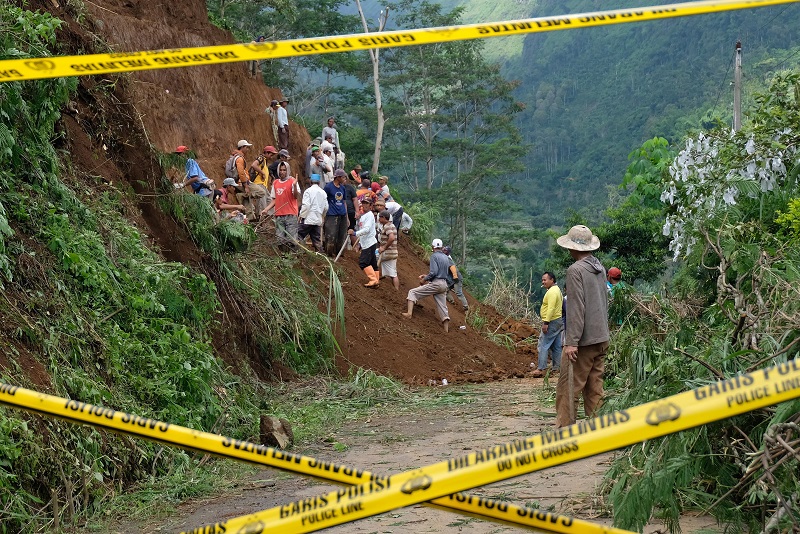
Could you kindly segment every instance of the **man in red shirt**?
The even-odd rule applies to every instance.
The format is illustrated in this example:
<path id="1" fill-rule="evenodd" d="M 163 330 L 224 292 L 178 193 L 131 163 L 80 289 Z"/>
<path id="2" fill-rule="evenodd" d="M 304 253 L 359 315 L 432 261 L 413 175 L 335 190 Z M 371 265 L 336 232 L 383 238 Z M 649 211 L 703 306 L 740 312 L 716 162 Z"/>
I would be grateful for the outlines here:
<path id="1" fill-rule="evenodd" d="M 261 212 L 261 216 L 266 216 L 270 209 L 274 207 L 276 234 L 279 247 L 294 249 L 297 240 L 298 220 L 298 207 L 301 197 L 301 190 L 295 178 L 290 175 L 290 170 L 288 162 L 280 161 L 278 167 L 278 178 L 273 181 L 271 192 L 272 200 Z"/>

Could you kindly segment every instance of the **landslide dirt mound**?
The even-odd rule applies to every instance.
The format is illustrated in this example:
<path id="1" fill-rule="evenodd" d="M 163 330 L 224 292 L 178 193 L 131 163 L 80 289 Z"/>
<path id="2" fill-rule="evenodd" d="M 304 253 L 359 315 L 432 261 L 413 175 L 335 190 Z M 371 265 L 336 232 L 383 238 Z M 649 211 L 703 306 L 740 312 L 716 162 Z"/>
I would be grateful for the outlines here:
<path id="1" fill-rule="evenodd" d="M 491 342 L 469 325 L 459 302 L 449 306 L 451 321 L 449 333 L 445 334 L 435 315 L 435 305 L 431 297 L 421 300 L 411 319 L 403 319 L 400 314 L 406 310 L 406 297 L 409 290 L 418 286 L 418 276 L 429 272 L 428 263 L 421 257 L 421 253 L 406 236 L 401 236 L 399 249 L 398 274 L 401 284 L 400 291 L 395 291 L 389 279 L 383 279 L 378 289 L 363 288 L 367 278 L 358 267 L 358 254 L 350 250 L 339 261 L 344 271 L 346 307 L 347 340 L 341 344 L 343 353 L 337 360 L 337 367 L 345 373 L 352 366 L 362 367 L 415 384 L 427 384 L 432 380 L 440 382 L 446 378 L 450 383 L 467 382 L 480 382 L 525 375 L 531 362 L 530 355 L 514 353 Z M 493 309 L 481 305 L 468 295 L 471 312 L 488 318 L 490 324 L 499 324 L 502 320 Z"/>
<path id="2" fill-rule="evenodd" d="M 281 91 L 264 86 L 260 79 L 250 77 L 246 63 L 234 63 L 209 66 L 157 70 L 111 76 L 81 77 L 78 95 L 63 119 L 64 147 L 69 151 L 78 175 L 87 177 L 87 186 L 97 182 L 91 176 L 104 176 L 103 188 L 127 184 L 136 195 L 130 217 L 158 246 L 168 260 L 186 262 L 209 274 L 219 286 L 224 284 L 209 261 L 193 244 L 180 225 L 162 212 L 155 202 L 161 171 L 150 148 L 166 153 L 183 144 L 193 149 L 204 171 L 221 184 L 223 164 L 238 139 L 248 139 L 258 148 L 276 143 L 263 111 L 271 99 L 281 96 Z M 410 321 L 401 319 L 408 290 L 417 285 L 417 276 L 428 271 L 427 264 L 407 238 L 402 240 L 398 267 L 402 290 L 396 292 L 385 280 L 377 290 L 363 288 L 364 276 L 357 266 L 356 252 L 348 252 L 340 261 L 346 296 L 346 338 L 339 340 L 342 351 L 336 365 L 343 373 L 360 366 L 411 383 L 484 381 L 524 375 L 533 358 L 529 344 L 520 346 L 518 355 L 491 342 L 467 325 L 459 304 L 451 307 L 451 332 L 445 335 L 435 318 L 432 299 L 426 299 Z M 43 0 L 30 2 L 28 8 L 48 11 L 66 22 L 59 39 L 74 54 L 96 53 L 97 34 L 116 52 L 132 52 L 165 48 L 205 46 L 232 43 L 232 36 L 209 23 L 204 0 L 157 4 L 134 0 L 109 0 L 101 4 L 85 2 L 85 14 L 77 13 L 72 5 Z M 512 324 L 491 308 L 480 306 L 470 297 L 470 307 L 515 343 L 533 335 L 532 328 Z M 293 172 L 299 172 L 309 137 L 307 131 L 292 123 L 290 138 Z M 223 326 L 215 341 L 220 356 L 232 367 L 239 368 L 239 351 L 225 350 L 237 340 L 228 339 L 234 329 Z M 264 378 L 277 367 L 268 368 L 254 343 L 244 348 L 251 366 Z M 221 290 L 226 321 L 235 321 L 238 309 Z M 269 246 L 258 248 L 273 254 Z M 246 331 L 241 337 L 246 341 L 250 338 Z"/>

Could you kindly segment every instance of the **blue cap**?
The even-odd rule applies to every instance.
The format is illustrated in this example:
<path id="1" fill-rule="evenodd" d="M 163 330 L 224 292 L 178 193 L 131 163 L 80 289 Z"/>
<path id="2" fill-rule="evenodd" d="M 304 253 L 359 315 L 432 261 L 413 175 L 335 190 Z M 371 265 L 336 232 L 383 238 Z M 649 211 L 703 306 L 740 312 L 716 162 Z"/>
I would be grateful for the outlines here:
<path id="1" fill-rule="evenodd" d="M 320 180 L 320 175 L 318 174 L 311 174 L 310 177 L 311 182 L 319 182 Z"/>

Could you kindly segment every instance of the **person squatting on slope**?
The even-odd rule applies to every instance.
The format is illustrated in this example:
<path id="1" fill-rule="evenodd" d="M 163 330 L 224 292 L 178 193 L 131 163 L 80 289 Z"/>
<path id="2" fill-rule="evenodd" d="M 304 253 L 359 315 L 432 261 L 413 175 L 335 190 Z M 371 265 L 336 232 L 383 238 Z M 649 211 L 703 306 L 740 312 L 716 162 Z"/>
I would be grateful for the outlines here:
<path id="1" fill-rule="evenodd" d="M 585 225 L 575 225 L 566 234 L 557 239 L 558 245 L 568 250 L 575 262 L 567 269 L 566 280 L 570 296 L 567 311 L 567 329 L 565 335 L 562 366 L 566 372 L 561 373 L 557 384 L 556 407 L 556 427 L 564 427 L 575 423 L 577 418 L 577 402 L 570 403 L 570 395 L 574 400 L 582 393 L 586 417 L 594 417 L 602 401 L 604 361 L 609 342 L 609 331 L 607 313 L 608 300 L 604 267 L 591 252 L 600 248 L 600 241 Z M 569 392 L 569 378 L 570 368 L 573 375 L 573 390 Z M 571 403 L 574 409 L 570 414 Z"/>
<path id="2" fill-rule="evenodd" d="M 537 378 L 544 376 L 547 368 L 548 354 L 552 348 L 552 357 L 553 363 L 552 370 L 554 374 L 560 372 L 562 347 L 561 341 L 563 325 L 562 311 L 563 301 L 561 292 L 556 282 L 555 275 L 551 272 L 545 272 L 542 276 L 542 285 L 546 290 L 540 310 L 540 316 L 543 321 L 538 343 L 538 365 L 532 376 Z"/>
<path id="3" fill-rule="evenodd" d="M 418 300 L 427 296 L 432 296 L 437 306 L 440 321 L 444 331 L 448 332 L 450 319 L 445 295 L 447 291 L 447 274 L 449 270 L 449 260 L 442 250 L 443 245 L 441 239 L 433 239 L 432 244 L 433 253 L 430 258 L 430 270 L 428 274 L 419 276 L 420 286 L 410 290 L 407 297 L 407 312 L 400 314 L 405 318 L 411 318 L 413 314 L 413 308 Z"/>

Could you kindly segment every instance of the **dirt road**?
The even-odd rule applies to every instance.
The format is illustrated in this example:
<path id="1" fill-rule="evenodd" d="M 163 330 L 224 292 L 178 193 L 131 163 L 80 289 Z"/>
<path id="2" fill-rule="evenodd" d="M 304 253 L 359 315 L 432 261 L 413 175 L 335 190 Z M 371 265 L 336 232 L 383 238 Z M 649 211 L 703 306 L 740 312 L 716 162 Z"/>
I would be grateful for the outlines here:
<path id="1" fill-rule="evenodd" d="M 398 413 L 378 414 L 332 431 L 326 442 L 295 451 L 329 461 L 384 474 L 390 474 L 433 463 L 539 432 L 551 427 L 553 418 L 546 415 L 552 408 L 540 409 L 554 392 L 539 379 L 517 379 L 470 386 L 437 386 L 438 399 L 427 405 Z M 609 509 L 598 494 L 598 488 L 611 456 L 606 454 L 470 490 L 470 494 L 506 501 L 522 506 L 533 505 L 549 511 L 610 525 Z M 267 469 L 260 471 L 242 483 L 235 492 L 213 498 L 197 500 L 181 505 L 175 514 L 165 520 L 114 525 L 113 531 L 122 533 L 145 532 L 175 532 L 204 525 L 332 491 L 335 487 L 309 479 L 304 479 Z M 328 530 L 334 533 L 494 533 L 523 531 L 515 527 L 481 520 L 419 505 L 394 511 Z M 682 523 L 684 532 L 716 532 L 714 519 L 706 517 L 687 517 Z M 643 531 L 654 534 L 664 527 L 654 522 Z"/>

